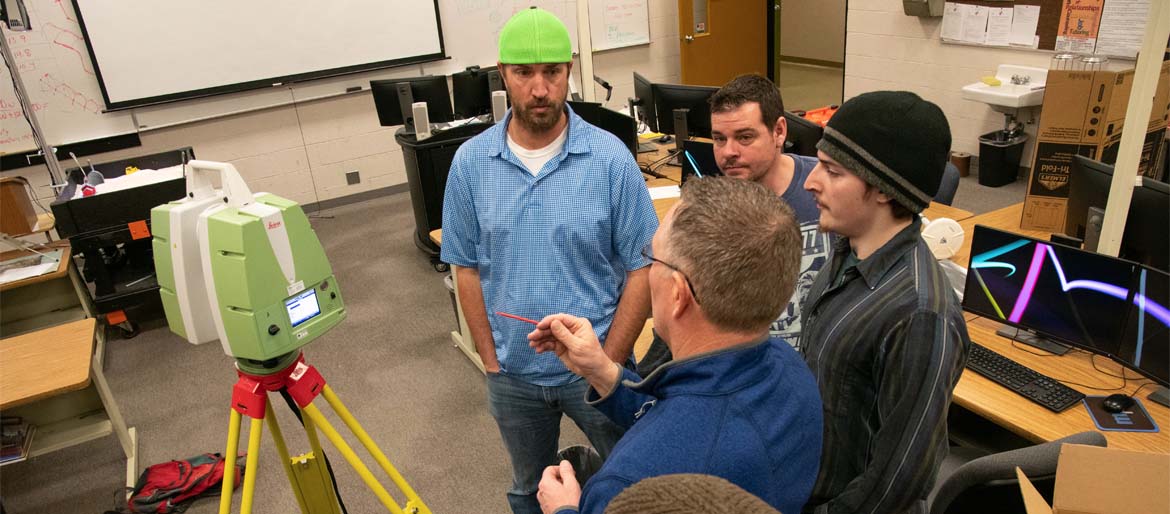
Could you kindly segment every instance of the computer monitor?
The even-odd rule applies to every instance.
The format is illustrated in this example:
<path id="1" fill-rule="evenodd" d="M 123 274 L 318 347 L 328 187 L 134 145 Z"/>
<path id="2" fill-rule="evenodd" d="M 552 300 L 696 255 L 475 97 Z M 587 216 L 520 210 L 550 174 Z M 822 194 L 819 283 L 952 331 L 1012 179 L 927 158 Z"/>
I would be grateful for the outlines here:
<path id="1" fill-rule="evenodd" d="M 700 177 L 719 176 L 723 175 L 714 156 L 712 143 L 693 140 L 684 140 L 683 145 L 684 155 L 678 158 L 682 166 L 681 182 L 685 184 L 690 177 L 698 177 L 695 171 L 695 165 L 699 166 Z M 690 159 L 686 158 L 689 153 Z"/>
<path id="2" fill-rule="evenodd" d="M 817 153 L 816 145 L 823 135 L 823 128 L 819 125 L 785 110 L 783 115 L 786 121 L 787 133 L 784 151 L 788 153 L 793 153 L 798 155 L 815 157 Z"/>
<path id="3" fill-rule="evenodd" d="M 634 102 L 637 113 L 637 119 L 646 125 L 652 132 L 658 132 L 658 124 L 655 106 L 655 101 L 653 91 L 653 83 L 638 73 L 633 71 L 635 102 Z"/>
<path id="4" fill-rule="evenodd" d="M 465 119 L 492 113 L 491 95 L 494 90 L 503 90 L 502 81 L 498 69 L 494 66 L 487 68 L 481 68 L 474 66 L 463 71 L 451 75 L 454 107 L 453 111 L 455 119 Z"/>
<path id="5" fill-rule="evenodd" d="M 601 103 L 568 101 L 568 103 L 575 113 L 587 122 L 615 135 L 631 152 L 636 157 L 638 146 L 637 121 L 624 114 L 605 108 Z"/>
<path id="6" fill-rule="evenodd" d="M 1138 271 L 1133 290 L 1135 299 L 1128 319 L 1120 353 L 1119 360 L 1163 386 L 1170 386 L 1170 303 L 1170 274 L 1149 267 L 1141 266 Z"/>
<path id="7" fill-rule="evenodd" d="M 1025 331 L 1024 337 L 1013 337 L 1028 344 L 1036 336 L 1061 342 L 1104 355 L 1118 355 L 1132 299 L 1130 291 L 1137 265 L 1122 260 L 977 225 L 974 231 L 962 305 L 965 310 Z"/>
<path id="8" fill-rule="evenodd" d="M 407 125 L 408 129 L 413 129 L 413 112 L 410 105 L 415 102 L 425 102 L 427 106 L 429 122 L 434 123 L 450 122 L 454 120 L 449 90 L 446 76 L 424 76 L 396 79 L 374 80 L 370 84 L 380 124 L 386 126 Z M 398 84 L 407 85 L 409 96 L 406 90 L 399 91 Z"/>
<path id="9" fill-rule="evenodd" d="M 1170 219 L 1170 184 L 1143 177 L 1141 186 L 1134 189 L 1120 250 L 1118 257 L 1165 271 L 1170 271 L 1170 239 L 1167 235 L 1166 228 Z M 1069 181 L 1069 197 L 1066 210 L 1065 234 L 1085 239 L 1089 208 L 1094 206 L 1105 210 L 1112 182 L 1113 166 L 1078 155 L 1073 158 Z"/>
<path id="10" fill-rule="evenodd" d="M 654 83 L 652 87 L 658 126 L 656 131 L 667 134 L 673 134 L 684 139 L 691 136 L 711 138 L 711 117 L 708 98 L 719 89 L 715 87 Z M 673 111 L 677 109 L 688 109 L 687 118 L 687 128 L 688 134 L 676 134 Z"/>

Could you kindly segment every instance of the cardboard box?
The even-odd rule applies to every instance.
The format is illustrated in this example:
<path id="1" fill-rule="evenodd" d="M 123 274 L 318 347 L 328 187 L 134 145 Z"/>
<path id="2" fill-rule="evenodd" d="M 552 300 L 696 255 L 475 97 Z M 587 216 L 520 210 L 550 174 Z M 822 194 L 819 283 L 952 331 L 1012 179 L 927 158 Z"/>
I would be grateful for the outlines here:
<path id="1" fill-rule="evenodd" d="M 1063 233 L 1070 170 L 1073 156 L 1078 154 L 1110 164 L 1116 162 L 1134 77 L 1134 69 L 1098 71 L 1054 70 L 1049 71 L 1021 223 L 1022 228 Z M 1157 170 L 1155 164 L 1164 139 L 1170 112 L 1170 61 L 1163 62 L 1148 124 L 1129 124 L 1145 131 L 1145 139 L 1139 164 L 1139 172 L 1153 176 Z"/>
<path id="2" fill-rule="evenodd" d="M 1027 514 L 1170 514 L 1170 456 L 1065 443 L 1061 448 L 1056 474 L 1052 505 L 1050 507 L 1033 485 L 1017 466 L 1016 471 Z"/>

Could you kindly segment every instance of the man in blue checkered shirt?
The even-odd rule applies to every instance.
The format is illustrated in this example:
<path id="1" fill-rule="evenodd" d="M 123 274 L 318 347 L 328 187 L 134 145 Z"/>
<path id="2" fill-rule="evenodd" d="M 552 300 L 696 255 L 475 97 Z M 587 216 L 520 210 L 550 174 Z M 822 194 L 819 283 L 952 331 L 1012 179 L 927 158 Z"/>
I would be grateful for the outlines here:
<path id="1" fill-rule="evenodd" d="M 606 457 L 623 431 L 584 401 L 587 383 L 569 371 L 553 353 L 538 355 L 527 343 L 530 324 L 495 314 L 500 311 L 536 320 L 559 311 L 590 319 L 611 360 L 625 364 L 649 313 L 648 262 L 640 254 L 657 229 L 657 218 L 637 164 L 627 148 L 612 135 L 584 122 L 565 105 L 571 62 L 570 40 L 565 26 L 551 13 L 536 8 L 520 11 L 501 29 L 499 66 L 513 104 L 509 115 L 500 123 L 460 146 L 450 170 L 444 199 L 442 260 L 454 266 L 463 312 L 487 375 L 489 408 L 498 425 L 513 468 L 513 480 L 507 496 L 514 514 L 540 513 L 535 495 L 543 468 L 556 462 L 561 414 L 567 414 L 581 428 L 600 455 Z"/>

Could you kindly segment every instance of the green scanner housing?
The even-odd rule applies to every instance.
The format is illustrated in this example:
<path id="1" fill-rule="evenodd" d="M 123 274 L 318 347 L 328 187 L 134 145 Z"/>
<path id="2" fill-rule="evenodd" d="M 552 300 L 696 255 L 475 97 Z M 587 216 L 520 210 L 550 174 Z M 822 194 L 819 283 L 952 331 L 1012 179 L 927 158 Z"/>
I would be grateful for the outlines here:
<path id="1" fill-rule="evenodd" d="M 201 326 L 213 327 L 226 353 L 243 363 L 285 359 L 345 319 L 346 315 L 343 299 L 325 252 L 301 207 L 296 202 L 266 193 L 252 194 L 231 164 L 193 160 L 189 165 L 188 198 L 155 208 L 151 216 L 155 226 L 167 227 L 154 251 L 170 330 L 197 344 L 211 338 L 206 335 L 198 339 L 192 335 Z M 213 190 L 205 174 L 220 172 L 224 190 Z M 204 203 L 185 211 L 177 205 Z"/>

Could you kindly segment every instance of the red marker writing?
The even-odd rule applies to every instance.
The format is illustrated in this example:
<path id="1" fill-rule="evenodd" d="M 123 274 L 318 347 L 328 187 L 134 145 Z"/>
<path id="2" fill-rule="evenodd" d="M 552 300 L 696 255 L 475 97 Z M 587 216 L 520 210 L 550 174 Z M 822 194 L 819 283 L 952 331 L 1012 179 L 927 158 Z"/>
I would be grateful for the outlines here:
<path id="1" fill-rule="evenodd" d="M 530 319 L 515 315 L 499 311 L 495 314 L 505 317 L 525 322 L 535 325 L 537 326 L 538 322 Z"/>

